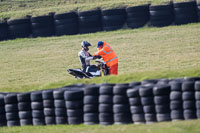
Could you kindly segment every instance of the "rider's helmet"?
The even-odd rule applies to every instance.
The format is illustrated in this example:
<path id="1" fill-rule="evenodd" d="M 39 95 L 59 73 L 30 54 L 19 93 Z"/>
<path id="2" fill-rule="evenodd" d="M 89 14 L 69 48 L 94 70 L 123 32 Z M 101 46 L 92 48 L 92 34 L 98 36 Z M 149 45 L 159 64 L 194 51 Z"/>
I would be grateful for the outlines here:
<path id="1" fill-rule="evenodd" d="M 98 49 L 100 46 L 103 46 L 104 42 L 100 41 L 98 41 L 97 46 Z"/>
<path id="2" fill-rule="evenodd" d="M 85 41 L 82 41 L 81 46 L 84 48 L 88 48 L 86 47 L 92 46 L 89 42 Z"/>

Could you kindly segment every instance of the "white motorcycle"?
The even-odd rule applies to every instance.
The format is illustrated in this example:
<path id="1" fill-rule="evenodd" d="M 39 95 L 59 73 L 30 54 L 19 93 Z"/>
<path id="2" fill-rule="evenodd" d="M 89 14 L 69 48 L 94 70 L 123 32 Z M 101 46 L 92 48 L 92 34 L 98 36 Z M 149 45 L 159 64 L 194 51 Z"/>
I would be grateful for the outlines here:
<path id="1" fill-rule="evenodd" d="M 103 71 L 103 75 L 110 75 L 109 74 L 109 69 L 106 65 L 102 58 L 100 59 L 95 59 L 95 62 L 99 63 L 96 65 L 91 65 L 86 68 L 86 71 L 84 71 L 81 69 L 69 69 L 67 70 L 69 74 L 73 75 L 73 77 L 74 75 L 76 79 L 80 79 L 89 78 L 98 77 L 102 76 L 101 72 L 102 73 Z"/>

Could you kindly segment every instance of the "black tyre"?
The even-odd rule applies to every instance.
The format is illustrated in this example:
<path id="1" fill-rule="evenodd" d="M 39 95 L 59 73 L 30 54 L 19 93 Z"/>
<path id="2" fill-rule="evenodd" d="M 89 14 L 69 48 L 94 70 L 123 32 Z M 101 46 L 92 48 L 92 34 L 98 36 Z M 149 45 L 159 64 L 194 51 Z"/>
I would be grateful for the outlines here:
<path id="1" fill-rule="evenodd" d="M 184 113 L 184 118 L 185 120 L 196 119 L 197 118 L 196 114 L 196 110 L 184 110 L 183 115 Z"/>
<path id="2" fill-rule="evenodd" d="M 20 111 L 19 114 L 19 118 L 22 119 L 31 119 L 32 117 L 32 112 L 30 111 Z"/>
<path id="3" fill-rule="evenodd" d="M 18 112 L 13 112 L 11 113 L 6 113 L 6 119 L 7 121 L 12 120 L 19 120 Z"/>
<path id="4" fill-rule="evenodd" d="M 54 108 L 44 108 L 44 113 L 45 117 L 48 116 L 55 116 L 55 112 Z"/>
<path id="5" fill-rule="evenodd" d="M 196 91 L 200 91 L 200 81 L 196 81 L 195 84 L 195 89 Z M 199 13 L 199 15 L 200 15 L 200 14 Z"/>
<path id="6" fill-rule="evenodd" d="M 155 113 L 155 105 L 145 105 L 147 106 L 143 106 L 144 113 L 146 113 L 150 114 Z"/>
<path id="7" fill-rule="evenodd" d="M 100 95 L 99 98 L 99 103 L 106 104 L 112 104 L 114 99 L 115 98 L 109 95 Z"/>
<path id="8" fill-rule="evenodd" d="M 153 92 L 155 96 L 164 95 L 169 95 L 170 94 L 170 90 L 171 90 L 169 85 L 158 85 L 153 88 Z"/>
<path id="9" fill-rule="evenodd" d="M 154 102 L 156 105 L 160 105 L 169 104 L 170 103 L 169 96 L 168 95 L 165 95 L 161 96 L 155 96 L 154 98 Z"/>
<path id="10" fill-rule="evenodd" d="M 75 110 L 71 109 L 67 109 L 67 116 L 70 117 L 79 117 L 83 116 L 83 109 L 77 109 Z M 84 113 L 85 113 L 85 112 L 84 111 Z"/>
<path id="11" fill-rule="evenodd" d="M 12 104 L 17 103 L 17 95 L 10 94 L 12 95 L 8 95 L 4 97 L 4 100 L 5 104 Z"/>
<path id="12" fill-rule="evenodd" d="M 55 108 L 66 108 L 65 101 L 66 100 L 54 100 L 54 104 Z"/>
<path id="13" fill-rule="evenodd" d="M 90 124 L 88 125 L 93 124 L 98 124 L 99 122 L 99 118 L 98 113 L 84 113 L 84 124 Z"/>
<path id="14" fill-rule="evenodd" d="M 84 96 L 84 104 L 98 104 L 99 98 L 98 96 L 94 96 L 90 95 L 91 96 L 88 95 L 86 96 Z"/>
<path id="15" fill-rule="evenodd" d="M 114 104 L 113 107 L 113 112 L 116 113 L 130 113 L 129 105 L 127 104 Z"/>
<path id="16" fill-rule="evenodd" d="M 195 110 L 196 106 L 195 105 L 195 101 L 184 101 L 183 104 L 183 109 L 190 109 L 193 110 L 191 109 Z"/>
<path id="17" fill-rule="evenodd" d="M 132 82 L 130 83 L 129 84 L 129 88 L 133 88 L 137 86 L 141 85 L 141 82 Z"/>
<path id="18" fill-rule="evenodd" d="M 35 118 L 43 118 L 44 117 L 44 113 L 43 110 L 32 110 L 32 117 Z"/>
<path id="19" fill-rule="evenodd" d="M 113 88 L 113 94 L 116 95 L 126 95 L 126 92 L 129 87 L 129 85 L 127 84 L 116 84 Z"/>
<path id="20" fill-rule="evenodd" d="M 131 116 L 131 115 L 124 113 L 115 113 L 114 116 L 114 123 L 117 124 L 128 124 L 133 122 Z"/>
<path id="21" fill-rule="evenodd" d="M 19 102 L 18 105 L 18 110 L 21 111 L 30 111 L 31 109 L 31 102 Z"/>
<path id="22" fill-rule="evenodd" d="M 182 100 L 182 93 L 178 91 L 172 91 L 170 94 L 170 100 L 178 100 L 178 101 Z"/>
<path id="23" fill-rule="evenodd" d="M 113 114 L 111 113 L 99 113 L 99 124 L 104 125 L 109 125 L 113 124 L 114 120 L 113 118 Z"/>
<path id="24" fill-rule="evenodd" d="M 33 125 L 37 125 L 35 126 L 40 125 L 45 125 L 45 120 L 40 118 L 33 118 Z"/>
<path id="25" fill-rule="evenodd" d="M 195 92 L 183 92 L 182 95 L 182 100 L 184 101 L 191 100 L 195 100 Z"/>
<path id="26" fill-rule="evenodd" d="M 64 91 L 62 90 L 55 90 L 54 89 L 53 94 L 54 99 L 64 99 Z"/>
<path id="27" fill-rule="evenodd" d="M 171 121 L 171 118 L 170 113 L 167 113 L 163 114 L 158 114 L 156 115 L 157 119 L 158 122 Z"/>
<path id="28" fill-rule="evenodd" d="M 16 104 L 6 104 L 5 106 L 5 110 L 7 113 L 12 112 L 17 112 L 18 110 L 18 105 Z"/>
<path id="29" fill-rule="evenodd" d="M 132 89 L 128 89 L 127 92 L 127 96 L 130 98 L 139 97 L 139 88 L 134 88 Z"/>
<path id="30" fill-rule="evenodd" d="M 171 119 L 174 120 L 183 120 L 184 119 L 183 114 L 183 110 L 172 110 L 171 113 Z"/>
<path id="31" fill-rule="evenodd" d="M 43 110 L 43 102 L 31 102 L 31 106 L 32 110 Z"/>
<path id="32" fill-rule="evenodd" d="M 67 115 L 66 111 L 68 110 L 64 108 L 55 108 L 55 116 L 58 117 L 66 117 Z"/>
<path id="33" fill-rule="evenodd" d="M 57 124 L 67 124 L 68 122 L 67 121 L 67 117 L 55 117 L 56 123 Z"/>
<path id="34" fill-rule="evenodd" d="M 55 125 L 56 123 L 55 117 L 45 117 L 45 124 L 48 125 Z"/>
<path id="35" fill-rule="evenodd" d="M 195 94 L 195 98 L 196 100 L 200 100 L 200 91 L 196 91 Z"/>
<path id="36" fill-rule="evenodd" d="M 185 81 L 184 83 L 183 81 L 182 87 L 182 91 L 194 91 L 194 82 L 192 81 Z"/>
<path id="37" fill-rule="evenodd" d="M 79 109 L 83 108 L 83 101 L 66 101 L 65 105 L 66 103 L 66 108 L 69 109 Z"/>
<path id="38" fill-rule="evenodd" d="M 141 101 L 142 105 L 145 105 L 143 106 L 148 105 L 154 105 L 154 97 L 141 97 Z"/>
<path id="39" fill-rule="evenodd" d="M 0 41 L 5 40 L 9 38 L 9 34 L 8 25 L 6 22 L 0 22 Z"/>
<path id="40" fill-rule="evenodd" d="M 53 100 L 54 99 L 53 94 L 53 90 L 44 90 L 42 93 L 43 100 Z"/>
<path id="41" fill-rule="evenodd" d="M 134 123 L 145 123 L 145 118 L 143 113 L 139 114 L 133 114 L 132 117 Z"/>
<path id="42" fill-rule="evenodd" d="M 140 105 L 141 105 L 141 101 L 140 97 L 137 97 L 133 98 L 129 98 L 129 103 L 131 106 Z"/>
<path id="43" fill-rule="evenodd" d="M 170 109 L 173 110 L 180 110 L 184 107 L 182 107 L 183 102 L 181 101 L 171 101 L 170 104 Z"/>
<path id="44" fill-rule="evenodd" d="M 169 113 L 170 113 L 170 109 L 169 105 L 165 104 L 167 105 L 156 105 L 155 107 L 156 113 L 162 114 Z"/>
<path id="45" fill-rule="evenodd" d="M 73 125 L 82 124 L 83 122 L 83 118 L 79 117 L 68 117 L 68 124 Z"/>
<path id="46" fill-rule="evenodd" d="M 84 95 L 89 95 L 98 96 L 99 94 L 99 87 L 101 86 L 95 85 L 90 85 L 84 89 Z"/>
<path id="47" fill-rule="evenodd" d="M 64 96 L 65 100 L 70 101 L 75 100 L 79 100 L 83 99 L 83 90 L 67 90 L 66 92 L 65 90 Z"/>
<path id="48" fill-rule="evenodd" d="M 113 103 L 116 104 L 128 104 L 129 102 L 127 97 L 125 96 L 118 95 L 114 95 L 113 98 Z"/>
<path id="49" fill-rule="evenodd" d="M 29 125 L 33 125 L 32 120 L 33 119 L 20 119 L 20 125 L 23 126 Z"/>
<path id="50" fill-rule="evenodd" d="M 20 124 L 19 120 L 10 120 L 12 121 L 7 121 L 7 126 L 9 127 L 16 126 L 20 126 Z"/>
<path id="51" fill-rule="evenodd" d="M 171 87 L 171 91 L 177 91 L 181 92 L 182 90 L 182 86 L 181 88 L 182 84 L 182 83 L 177 81 L 174 81 L 170 82 Z"/>
<path id="52" fill-rule="evenodd" d="M 149 113 L 145 113 L 145 115 L 144 115 L 146 123 L 153 122 L 157 122 L 156 114 L 152 113 L 154 114 Z"/>
<path id="53" fill-rule="evenodd" d="M 21 93 L 17 95 L 17 98 L 18 102 L 30 102 L 31 101 L 30 97 L 30 93 L 29 92 L 27 93 Z"/>
<path id="54" fill-rule="evenodd" d="M 43 100 L 43 107 L 46 108 L 54 108 L 54 100 Z M 64 100 L 63 99 L 63 101 L 64 101 Z M 65 104 L 65 103 L 64 102 L 64 104 Z"/>
<path id="55" fill-rule="evenodd" d="M 40 91 L 38 92 L 32 92 L 31 95 L 31 101 L 33 102 L 42 101 L 43 100 L 42 96 L 42 92 Z"/>
<path id="56" fill-rule="evenodd" d="M 147 87 L 142 87 L 139 89 L 139 93 L 141 97 L 153 96 L 153 87 L 151 86 Z"/>
<path id="57" fill-rule="evenodd" d="M 26 24 L 21 24 L 9 25 L 9 29 L 8 27 L 9 31 L 9 36 L 11 39 L 20 38 L 29 37 L 29 36 L 31 33 L 31 29 L 30 22 Z"/>
<path id="58" fill-rule="evenodd" d="M 139 114 L 145 112 L 143 110 L 143 106 L 131 106 L 130 109 L 131 113 L 133 114 L 131 115 L 135 114 Z"/>
<path id="59" fill-rule="evenodd" d="M 99 90 L 99 94 L 102 95 L 112 95 L 113 93 L 113 86 L 109 85 L 102 85 L 104 86 L 100 86 Z"/>
<path id="60" fill-rule="evenodd" d="M 85 113 L 87 113 L 98 112 L 98 105 L 96 104 L 85 104 L 83 109 Z"/>
<path id="61" fill-rule="evenodd" d="M 113 105 L 111 104 L 99 104 L 99 112 L 102 113 L 113 113 Z"/>

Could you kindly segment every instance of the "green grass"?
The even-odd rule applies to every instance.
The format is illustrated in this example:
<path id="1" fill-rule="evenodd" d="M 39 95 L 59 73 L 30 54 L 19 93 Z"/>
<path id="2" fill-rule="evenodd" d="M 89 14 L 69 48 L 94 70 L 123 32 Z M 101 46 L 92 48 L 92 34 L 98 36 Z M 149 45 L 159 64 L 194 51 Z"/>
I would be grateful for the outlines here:
<path id="1" fill-rule="evenodd" d="M 3 0 L 3 2 L 0 2 L 0 19 L 7 18 L 14 19 L 23 17 L 27 15 L 35 16 L 47 14 L 50 12 L 54 12 L 58 13 L 67 12 L 73 10 L 84 11 L 100 7 L 103 9 L 107 9 L 114 8 L 132 6 L 150 3 L 155 4 L 161 4 L 171 1 L 169 0 L 113 0 L 64 0 Z M 186 1 L 190 1 L 188 0 L 174 0 L 175 2 Z"/>
<path id="2" fill-rule="evenodd" d="M 123 133 L 121 132 L 126 133 L 199 133 L 200 125 L 200 120 L 193 120 L 191 121 L 186 121 L 172 122 L 158 123 L 147 125 L 142 124 L 140 125 L 128 124 L 130 125 L 121 125 L 103 126 L 95 125 L 91 126 L 83 125 L 77 125 L 73 126 L 69 125 L 65 125 L 47 126 L 34 126 L 16 127 L 8 128 L 6 127 L 0 128 L 0 132 L 3 133 L 50 133 Z"/>
<path id="3" fill-rule="evenodd" d="M 149 78 L 171 78 L 189 76 L 200 76 L 200 48 L 200 42 L 199 38 L 200 30 L 200 23 L 192 24 L 180 26 L 172 26 L 161 28 L 153 28 L 127 29 L 109 32 L 100 32 L 92 34 L 88 34 L 69 36 L 43 38 L 25 39 L 19 39 L 0 42 L 0 91 L 27 91 L 52 88 L 75 83 L 90 83 L 113 82 L 118 83 L 136 81 L 140 81 Z M 96 43 L 100 40 L 105 41 L 112 46 L 119 58 L 119 75 L 92 79 L 93 80 L 74 80 L 74 78 L 65 71 L 70 68 L 80 68 L 80 63 L 77 55 L 81 48 L 80 44 L 82 40 L 87 40 L 93 45 L 90 50 L 91 54 L 96 51 Z"/>

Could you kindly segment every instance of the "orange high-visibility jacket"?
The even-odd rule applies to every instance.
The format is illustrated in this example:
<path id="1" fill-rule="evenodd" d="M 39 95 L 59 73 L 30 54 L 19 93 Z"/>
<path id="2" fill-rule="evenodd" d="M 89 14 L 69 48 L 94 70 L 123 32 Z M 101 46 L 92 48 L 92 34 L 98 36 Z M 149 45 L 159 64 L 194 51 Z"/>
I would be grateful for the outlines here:
<path id="1" fill-rule="evenodd" d="M 114 51 L 111 47 L 110 45 L 105 42 L 104 43 L 102 49 L 98 49 L 98 53 L 97 51 L 94 55 L 95 56 L 99 55 L 102 56 L 103 60 L 105 61 L 107 66 L 109 67 L 118 63 L 118 58 Z"/>

